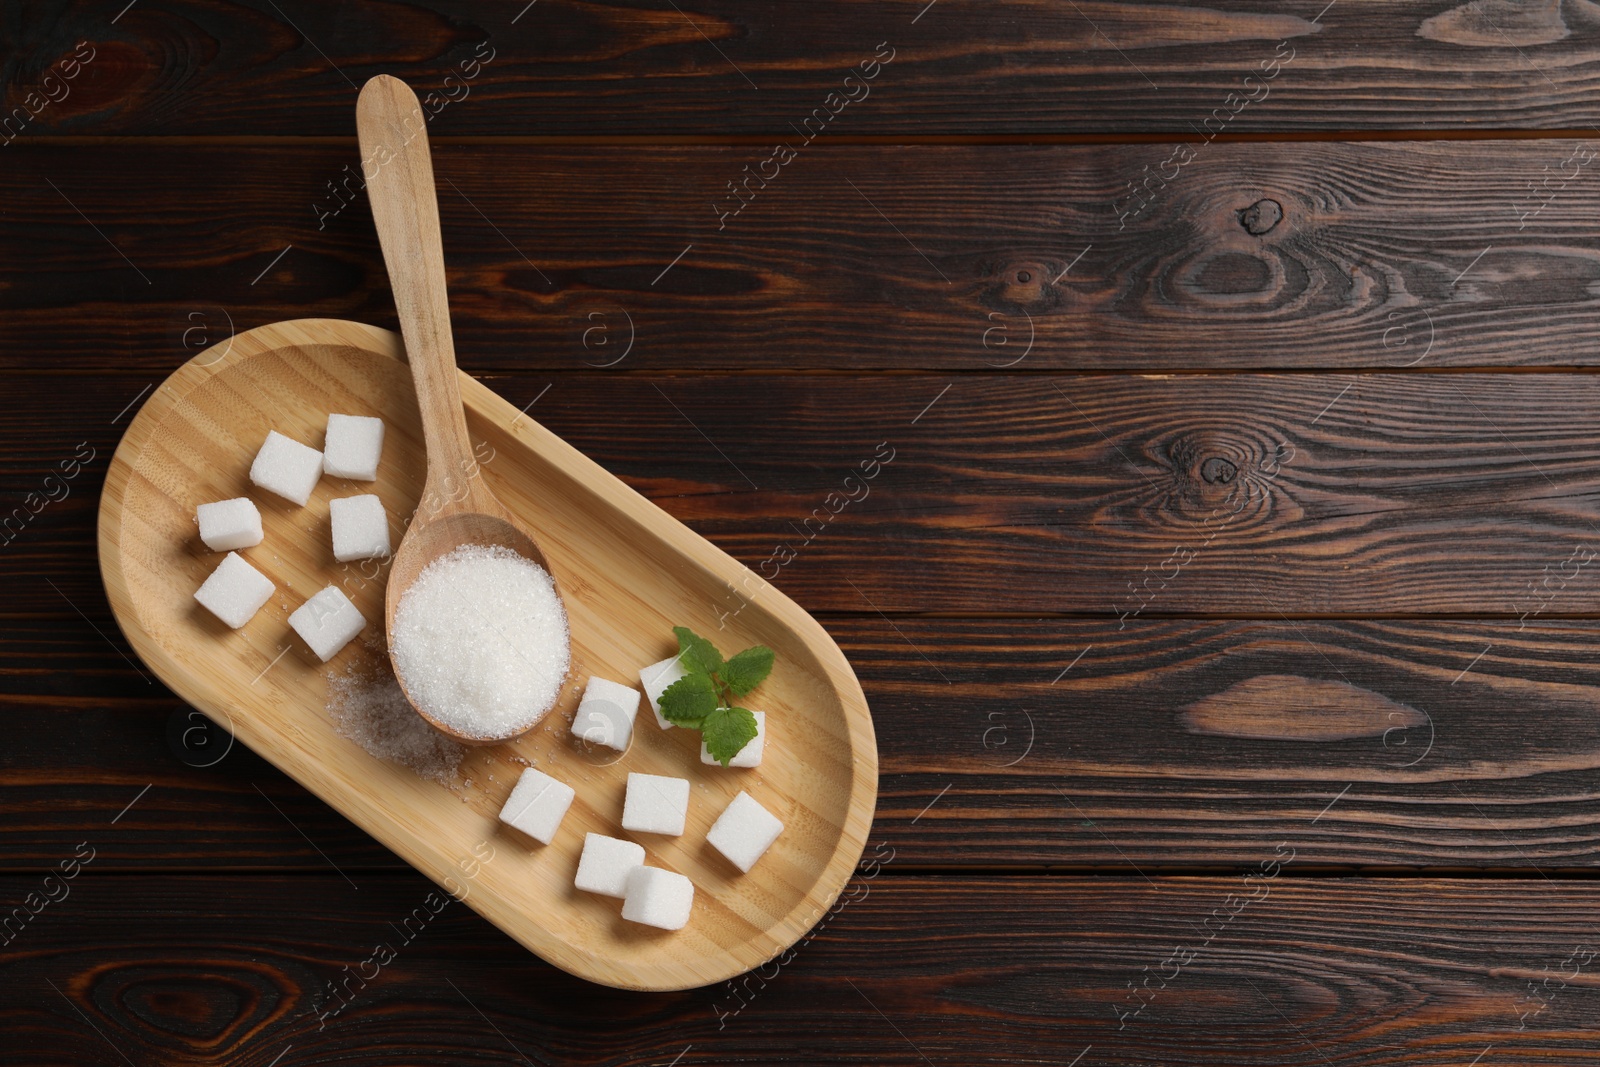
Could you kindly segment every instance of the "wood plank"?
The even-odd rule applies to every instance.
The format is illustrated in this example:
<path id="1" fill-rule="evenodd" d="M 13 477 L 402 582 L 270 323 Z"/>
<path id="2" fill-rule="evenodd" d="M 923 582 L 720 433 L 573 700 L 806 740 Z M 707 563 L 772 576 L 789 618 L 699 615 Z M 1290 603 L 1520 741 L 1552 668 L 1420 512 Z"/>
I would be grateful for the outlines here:
<path id="1" fill-rule="evenodd" d="M 1300 868 L 1518 869 L 1533 876 L 1590 869 L 1600 858 L 1600 798 L 1593 781 L 1600 762 L 1600 624 L 1513 621 L 1180 621 L 1133 618 L 1126 624 L 1058 619 L 885 619 L 873 615 L 824 617 L 864 685 L 879 741 L 881 779 L 874 834 L 893 842 L 903 867 L 1049 866 L 1105 870 L 1249 867 L 1281 841 L 1296 849 Z M 60 614 L 9 618 L 0 651 L 0 710 L 11 724 L 0 801 L 0 864 L 31 869 L 111 823 L 147 784 L 152 788 L 119 820 L 104 849 L 104 868 L 293 868 L 358 870 L 397 864 L 395 858 L 241 747 L 205 769 L 184 766 L 171 731 L 191 726 L 177 700 L 148 690 L 81 617 Z"/>
<path id="2" fill-rule="evenodd" d="M 1588 126 L 1599 66 L 1591 16 L 1583 6 L 1403 2 L 1369 5 L 1306 3 L 1281 11 L 1249 0 L 1218 0 L 1205 6 L 1103 1 L 1072 5 L 910 0 L 867 8 L 837 0 L 796 7 L 739 4 L 734 0 L 606 5 L 567 0 L 493 8 L 441 0 L 395 8 L 228 5 L 209 0 L 168 0 L 127 11 L 79 8 L 13 25 L 6 70 L 7 105 L 37 111 L 23 135 L 350 135 L 356 86 L 378 72 L 405 78 L 423 96 L 441 132 L 469 135 L 782 135 L 817 107 L 839 108 L 838 131 L 868 135 L 1031 134 L 1148 131 L 1187 133 L 1221 108 L 1231 131 Z M 43 79 L 81 41 L 92 42 L 93 59 L 68 82 Z M 876 54 L 892 57 L 865 90 L 843 79 Z M 862 98 L 850 106 L 828 103 L 828 93 L 849 91 Z"/>
<path id="3" fill-rule="evenodd" d="M 1600 379 L 1584 374 L 1446 374 L 1158 376 L 700 376 L 594 374 L 492 376 L 490 386 L 669 511 L 815 612 L 1073 613 L 1112 620 L 1124 615 L 1425 614 L 1568 617 L 1600 613 L 1592 498 L 1600 488 L 1593 424 L 1600 420 Z M 102 602 L 92 537 L 98 486 L 118 430 L 112 420 L 151 380 L 138 375 L 10 377 L 31 399 L 0 431 L 0 516 L 42 508 L 0 556 L 25 602 L 60 610 L 63 597 L 86 611 Z M 45 504 L 46 479 L 86 441 L 97 452 L 63 500 Z M 738 610 L 741 594 L 728 590 L 727 611 Z"/>
<path id="4" fill-rule="evenodd" d="M 882 369 L 994 370 L 1367 368 L 1591 365 L 1600 351 L 1600 265 L 1586 236 L 1600 225 L 1600 191 L 1589 141 L 1539 140 L 1464 143 L 1210 144 L 1185 164 L 1170 145 L 926 147 L 817 145 L 735 198 L 726 186 L 765 158 L 753 147 L 579 148 L 449 145 L 436 152 L 452 309 L 463 368 L 476 373 L 511 370 Z M 392 304 L 364 195 L 328 192 L 357 155 L 343 146 L 110 145 L 94 149 L 95 167 L 119 175 L 116 184 L 86 179 L 83 150 L 17 143 L 0 185 L 8 210 L 0 225 L 0 367 L 167 372 L 184 357 L 233 330 L 311 314 L 394 325 Z"/>
<path id="5" fill-rule="evenodd" d="M 1597 1064 L 1594 925 L 1600 920 L 1600 887 L 1593 882 L 1297 879 L 1266 854 L 1259 879 L 922 878 L 884 874 L 857 883 L 794 954 L 732 984 L 675 994 L 625 994 L 584 984 L 542 964 L 415 875 L 364 878 L 357 892 L 336 877 L 101 877 L 93 860 L 0 954 L 8 1048 L 31 1064 L 212 1061 L 266 1065 L 285 1052 L 300 1062 L 388 1065 L 423 1047 L 429 1063 L 632 1064 L 771 1062 L 775 1048 L 794 1062 L 886 1065 L 1055 1063 L 1099 1067 L 1132 1063 L 1261 1065 L 1290 1063 L 1446 1065 L 1499 1062 Z M 42 885 L 38 874 L 0 880 L 0 898 L 12 903 Z"/>

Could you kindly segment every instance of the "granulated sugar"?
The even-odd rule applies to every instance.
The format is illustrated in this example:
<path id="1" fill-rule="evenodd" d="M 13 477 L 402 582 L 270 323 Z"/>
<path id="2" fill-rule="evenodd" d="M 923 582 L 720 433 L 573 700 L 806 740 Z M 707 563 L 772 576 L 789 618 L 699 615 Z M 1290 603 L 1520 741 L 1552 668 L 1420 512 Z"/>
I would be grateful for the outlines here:
<path id="1" fill-rule="evenodd" d="M 358 744 L 372 756 L 407 766 L 421 777 L 450 785 L 466 749 L 438 732 L 417 714 L 400 688 L 380 647 L 364 668 L 353 663 L 344 670 L 328 670 L 328 713 L 337 733 Z"/>
<path id="2" fill-rule="evenodd" d="M 461 735 L 482 738 L 509 738 L 535 725 L 556 702 L 570 662 L 570 643 L 566 614 L 549 575 L 541 566 L 501 546 L 463 545 L 425 567 L 404 594 L 395 614 L 391 636 L 393 659 L 410 695 L 428 715 Z"/>

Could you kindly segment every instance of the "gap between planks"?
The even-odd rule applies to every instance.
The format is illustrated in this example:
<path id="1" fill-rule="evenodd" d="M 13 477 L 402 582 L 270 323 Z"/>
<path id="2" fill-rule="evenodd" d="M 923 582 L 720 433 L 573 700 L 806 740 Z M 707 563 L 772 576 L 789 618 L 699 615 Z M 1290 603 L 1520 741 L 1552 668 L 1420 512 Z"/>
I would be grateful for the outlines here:
<path id="1" fill-rule="evenodd" d="M 790 378 L 795 379 L 893 377 L 935 378 L 1050 378 L 1073 379 L 1109 378 L 1304 377 L 1401 377 L 1435 375 L 1600 375 L 1600 364 L 1562 364 L 1506 365 L 1491 364 L 1402 367 L 1377 366 L 1315 367 L 1270 365 L 1215 368 L 1128 368 L 1074 369 L 1043 366 L 1006 368 L 962 367 L 809 368 L 805 369 L 720 367 L 655 369 L 649 368 L 574 370 L 533 368 L 515 371 L 498 368 L 479 372 L 463 367 L 474 379 L 487 383 L 536 375 L 566 379 L 632 378 L 665 380 L 707 378 Z M 38 377 L 61 378 L 77 377 L 103 379 L 114 373 L 134 378 L 160 373 L 159 369 L 116 371 L 92 368 L 0 367 L 0 380 Z"/>
<path id="2" fill-rule="evenodd" d="M 958 864 L 911 864 L 897 861 L 880 865 L 874 878 L 958 878 L 1049 877 L 1092 880 L 1141 879 L 1176 881 L 1227 880 L 1258 869 L 1260 863 L 1199 865 L 1191 867 L 1142 864 L 1071 865 L 1030 863 L 966 865 Z M 1443 866 L 1307 865 L 1279 875 L 1277 880 L 1291 882 L 1416 880 L 1585 882 L 1600 881 L 1600 867 L 1516 867 L 1482 868 Z M 211 878 L 248 876 L 339 879 L 339 875 L 322 864 L 286 866 L 252 865 L 182 865 L 126 864 L 115 867 L 85 868 L 80 876 L 99 878 L 174 877 Z M 343 871 L 366 879 L 427 877 L 409 865 L 401 863 L 388 866 L 344 866 Z M 17 867 L 0 869 L 0 880 L 34 877 L 48 868 Z"/>
<path id="3" fill-rule="evenodd" d="M 1510 140 L 1587 139 L 1596 136 L 1595 128 L 1548 128 L 1240 131 L 1219 133 L 1208 140 L 1224 143 L 1463 141 Z M 993 146 L 1155 144 L 1192 143 L 1199 140 L 1190 129 L 1139 133 L 1025 134 L 830 134 L 828 144 L 846 146 Z M 432 137 L 433 146 L 535 146 L 688 147 L 767 146 L 773 137 L 787 135 L 778 129 L 752 134 L 470 135 Z M 355 135 L 56 135 L 39 131 L 19 151 L 34 147 L 98 147 L 124 145 L 217 146 L 356 146 Z"/>

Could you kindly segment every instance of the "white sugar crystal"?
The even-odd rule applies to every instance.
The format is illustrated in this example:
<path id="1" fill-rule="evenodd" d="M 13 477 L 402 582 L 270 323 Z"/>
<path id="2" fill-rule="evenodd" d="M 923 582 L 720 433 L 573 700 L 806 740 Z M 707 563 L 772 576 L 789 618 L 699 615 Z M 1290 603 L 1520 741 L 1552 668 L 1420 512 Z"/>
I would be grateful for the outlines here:
<path id="1" fill-rule="evenodd" d="M 300 635 L 323 662 L 327 662 L 361 631 L 367 622 L 357 608 L 337 586 L 330 584 L 312 597 L 289 616 L 290 626 Z"/>
<path id="2" fill-rule="evenodd" d="M 625 830 L 672 835 L 682 835 L 685 826 L 689 795 L 689 781 L 682 778 L 633 772 L 628 775 L 622 824 Z"/>
<path id="3" fill-rule="evenodd" d="M 618 898 L 625 897 L 627 880 L 630 873 L 644 863 L 645 849 L 636 843 L 590 832 L 586 836 L 575 879 L 576 889 Z"/>
<path id="4" fill-rule="evenodd" d="M 619 683 L 592 676 L 586 685 L 583 696 L 572 723 L 572 735 L 590 743 L 604 745 L 620 751 L 627 750 L 641 697 L 639 691 Z"/>
<path id="5" fill-rule="evenodd" d="M 501 820 L 545 844 L 550 843 L 575 796 L 573 788 L 532 767 L 524 769 L 499 815 Z"/>
<path id="6" fill-rule="evenodd" d="M 213 551 L 227 551 L 255 546 L 263 540 L 263 531 L 260 513 L 252 501 L 245 496 L 217 502 L 201 504 L 196 508 L 201 540 Z"/>
<path id="7" fill-rule="evenodd" d="M 329 413 L 325 438 L 324 457 L 324 471 L 330 475 L 348 479 L 370 481 L 376 480 L 384 433 L 384 423 L 380 418 Z"/>
<path id="8" fill-rule="evenodd" d="M 429 716 L 463 736 L 490 739 L 514 737 L 538 723 L 557 700 L 570 663 L 570 642 L 566 614 L 549 574 L 542 567 L 502 546 L 464 545 L 427 565 L 406 591 L 397 608 L 391 633 L 393 660 L 407 692 Z"/>
<path id="9" fill-rule="evenodd" d="M 663 692 L 672 684 L 685 676 L 687 672 L 679 661 L 678 655 L 674 656 L 643 668 L 640 672 L 641 683 L 648 698 L 658 724 L 663 729 L 671 729 L 674 725 L 662 716 L 659 700 Z"/>
<path id="10" fill-rule="evenodd" d="M 385 510 L 378 496 L 370 494 L 330 499 L 330 509 L 334 558 L 340 563 L 390 555 L 389 527 Z"/>
<path id="11" fill-rule="evenodd" d="M 271 430 L 252 463 L 249 476 L 252 483 L 302 506 L 306 504 L 322 473 L 323 458 L 322 453 L 283 435 Z"/>
<path id="12" fill-rule="evenodd" d="M 706 840 L 742 871 L 746 873 L 765 852 L 783 829 L 783 823 L 746 792 L 740 791 L 713 824 Z"/>
<path id="13" fill-rule="evenodd" d="M 230 627 L 237 629 L 245 625 L 271 596 L 275 588 L 272 582 L 234 552 L 229 552 L 195 594 L 195 599 Z"/>
<path id="14" fill-rule="evenodd" d="M 760 765 L 763 756 L 766 713 L 759 711 L 753 711 L 757 726 L 756 736 L 746 744 L 729 762 L 727 766 L 731 768 L 752 768 Z M 703 740 L 700 747 L 700 757 L 703 764 L 721 766 L 720 762 L 713 758 Z"/>
<path id="15" fill-rule="evenodd" d="M 693 883 L 684 875 L 658 868 L 640 866 L 631 871 L 627 879 L 625 900 L 621 913 L 624 919 L 669 930 L 682 929 L 689 920 L 694 893 Z"/>

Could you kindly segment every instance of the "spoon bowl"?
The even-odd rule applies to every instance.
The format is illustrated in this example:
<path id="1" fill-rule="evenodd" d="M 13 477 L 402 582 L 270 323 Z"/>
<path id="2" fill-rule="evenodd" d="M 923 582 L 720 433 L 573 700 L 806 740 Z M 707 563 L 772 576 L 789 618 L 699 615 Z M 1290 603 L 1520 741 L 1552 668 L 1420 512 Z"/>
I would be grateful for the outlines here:
<path id="1" fill-rule="evenodd" d="M 542 551 L 533 537 L 508 516 L 499 516 L 481 511 L 454 511 L 425 520 L 419 516 L 408 529 L 392 559 L 385 595 L 385 627 L 393 663 L 393 633 L 401 599 L 423 570 L 431 563 L 466 545 L 507 548 L 541 567 L 554 576 Z M 393 664 L 397 681 L 406 698 L 421 717 L 436 729 L 464 745 L 498 744 L 516 738 L 541 721 L 543 716 L 538 716 L 524 728 L 503 736 L 482 736 L 463 733 L 441 722 L 420 705 L 410 691 L 397 664 Z M 563 676 L 558 691 L 565 686 L 567 678 Z"/>
<path id="2" fill-rule="evenodd" d="M 385 596 L 386 634 L 396 678 L 412 707 L 432 726 L 464 745 L 485 745 L 511 740 L 532 728 L 549 709 L 543 709 L 525 727 L 499 737 L 465 734 L 441 722 L 417 703 L 393 657 L 393 633 L 399 605 L 419 574 L 436 560 L 465 545 L 508 548 L 555 576 L 533 535 L 520 525 L 484 483 L 466 429 L 450 324 L 436 196 L 424 114 L 413 92 L 400 80 L 382 74 L 366 82 L 357 104 L 358 134 L 371 209 L 394 295 L 420 411 L 427 458 L 427 474 L 424 494 L 392 560 Z"/>

